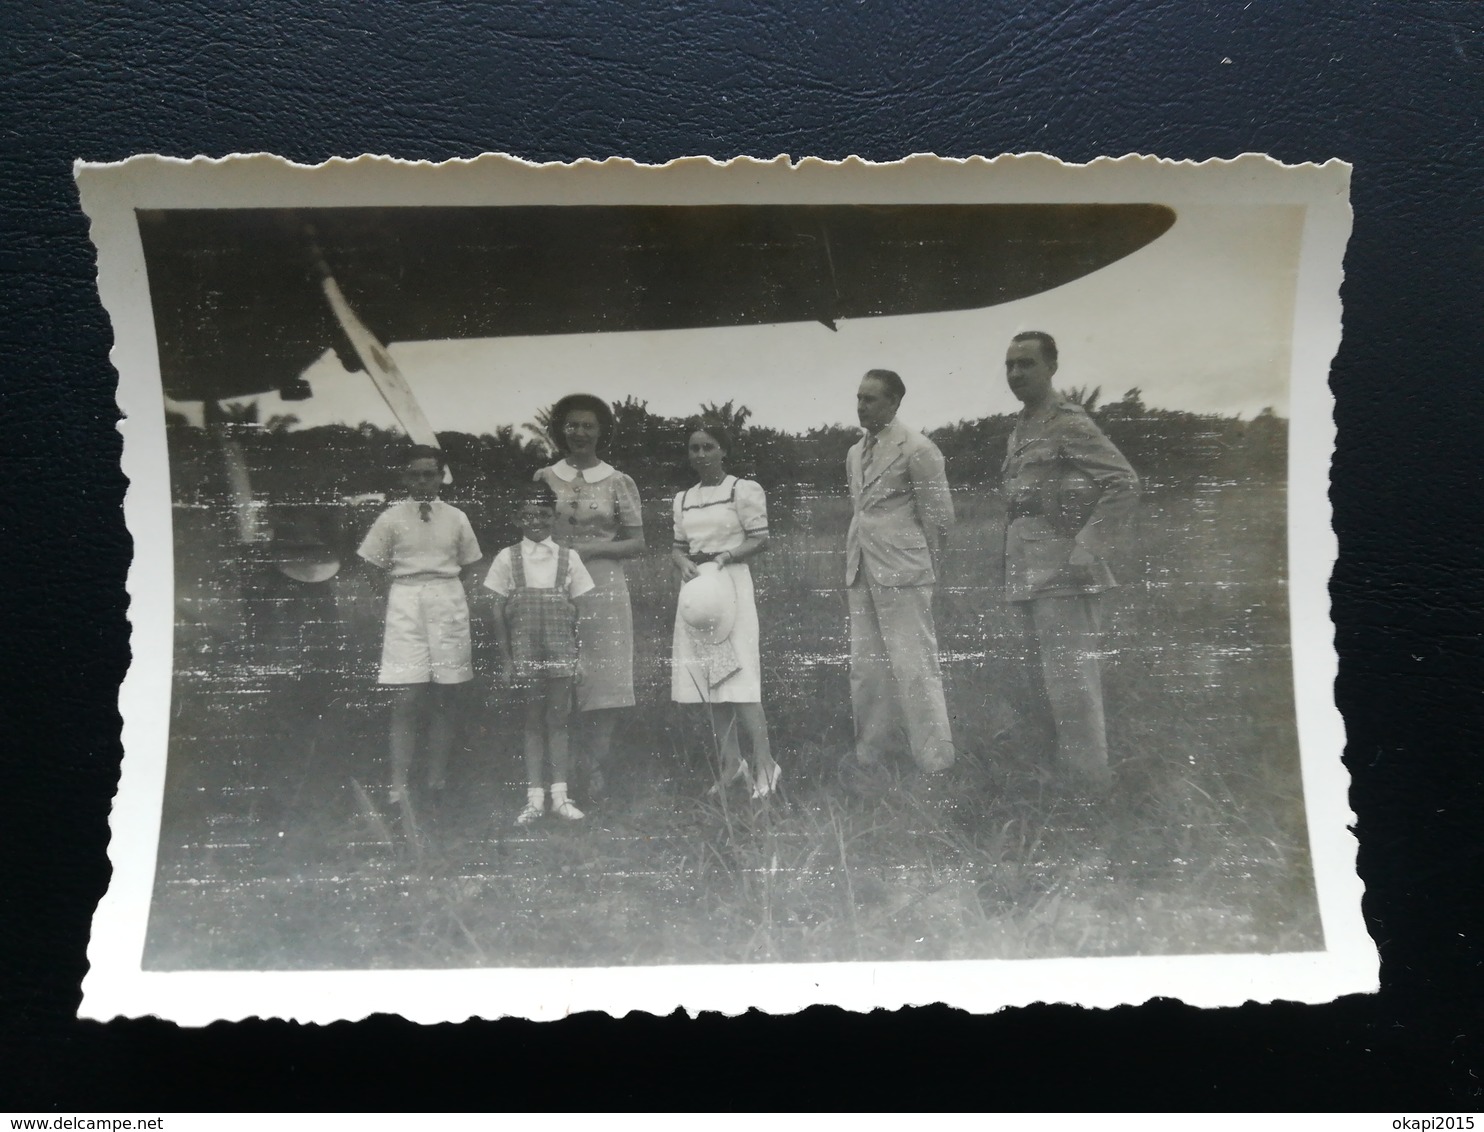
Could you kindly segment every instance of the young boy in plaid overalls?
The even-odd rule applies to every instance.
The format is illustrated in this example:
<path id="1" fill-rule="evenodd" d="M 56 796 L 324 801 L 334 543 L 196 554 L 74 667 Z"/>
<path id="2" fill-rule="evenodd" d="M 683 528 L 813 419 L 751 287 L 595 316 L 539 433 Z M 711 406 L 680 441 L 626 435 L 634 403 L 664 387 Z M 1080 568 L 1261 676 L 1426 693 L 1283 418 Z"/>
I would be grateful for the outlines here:
<path id="1" fill-rule="evenodd" d="M 528 781 L 528 802 L 516 819 L 522 826 L 538 820 L 545 810 L 544 761 L 551 763 L 551 812 L 564 819 L 577 820 L 586 815 L 567 798 L 568 750 L 568 721 L 577 666 L 576 609 L 572 601 L 595 588 L 591 576 L 575 552 L 558 546 L 551 538 L 558 503 L 554 491 L 538 480 L 523 491 L 517 517 L 523 536 L 520 543 L 499 551 L 483 584 L 494 593 L 494 634 L 502 657 L 501 684 L 519 688 L 525 699 L 523 742 Z"/>

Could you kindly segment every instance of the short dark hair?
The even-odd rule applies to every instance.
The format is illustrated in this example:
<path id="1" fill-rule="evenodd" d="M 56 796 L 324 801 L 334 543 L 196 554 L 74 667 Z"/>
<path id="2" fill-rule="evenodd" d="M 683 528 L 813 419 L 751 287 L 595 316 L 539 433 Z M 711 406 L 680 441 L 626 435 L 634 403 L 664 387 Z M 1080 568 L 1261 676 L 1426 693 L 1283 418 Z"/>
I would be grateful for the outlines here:
<path id="1" fill-rule="evenodd" d="M 900 402 L 905 396 L 906 388 L 902 378 L 894 371 L 883 369 L 871 369 L 865 374 L 865 378 L 872 378 L 881 382 L 888 390 L 896 401 Z"/>
<path id="2" fill-rule="evenodd" d="M 1038 343 L 1044 361 L 1051 365 L 1056 365 L 1058 361 L 1058 351 L 1055 339 L 1048 333 L 1041 331 L 1025 331 L 1014 335 L 1011 342 L 1019 342 L 1034 341 Z"/>
<path id="3" fill-rule="evenodd" d="M 601 399 L 591 394 L 578 393 L 565 396 L 556 402 L 550 412 L 550 440 L 562 454 L 566 454 L 567 448 L 564 433 L 565 422 L 571 412 L 584 410 L 592 412 L 598 420 L 600 433 L 596 448 L 601 450 L 606 447 L 615 430 L 615 420 L 611 407 Z"/>
<path id="4" fill-rule="evenodd" d="M 416 444 L 406 450 L 398 467 L 405 468 L 416 460 L 426 458 L 436 460 L 441 472 L 448 469 L 448 461 L 443 449 L 428 445 Z"/>
<path id="5" fill-rule="evenodd" d="M 704 432 L 714 440 L 725 454 L 730 455 L 734 444 L 731 434 L 727 428 L 716 422 L 703 418 L 692 418 L 687 424 L 687 441 L 690 434 L 697 432 Z"/>
<path id="6" fill-rule="evenodd" d="M 543 478 L 524 483 L 515 498 L 515 507 L 517 511 L 527 503 L 536 503 L 554 510 L 558 507 L 558 496 L 554 489 Z"/>

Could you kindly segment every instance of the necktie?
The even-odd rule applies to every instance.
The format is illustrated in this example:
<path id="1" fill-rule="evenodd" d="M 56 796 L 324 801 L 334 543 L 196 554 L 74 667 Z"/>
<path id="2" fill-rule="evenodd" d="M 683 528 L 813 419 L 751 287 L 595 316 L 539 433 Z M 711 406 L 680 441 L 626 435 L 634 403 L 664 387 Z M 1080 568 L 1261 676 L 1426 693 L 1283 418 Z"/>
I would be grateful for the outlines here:
<path id="1" fill-rule="evenodd" d="M 864 441 L 862 459 L 862 479 L 866 479 L 871 466 L 878 437 L 868 433 Z"/>
<path id="2" fill-rule="evenodd" d="M 419 501 L 419 509 L 420 517 L 423 522 L 430 522 L 431 514 L 431 503 L 427 501 Z"/>

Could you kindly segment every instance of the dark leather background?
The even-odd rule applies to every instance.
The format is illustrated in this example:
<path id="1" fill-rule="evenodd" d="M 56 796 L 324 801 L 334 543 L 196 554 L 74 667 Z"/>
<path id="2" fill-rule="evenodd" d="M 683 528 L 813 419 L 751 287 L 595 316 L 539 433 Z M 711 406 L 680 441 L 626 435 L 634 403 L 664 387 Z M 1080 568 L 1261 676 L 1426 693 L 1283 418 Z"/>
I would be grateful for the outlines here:
<path id="1" fill-rule="evenodd" d="M 1479 181 L 1484 5 L 1446 0 L 1216 3 L 1197 0 L 935 4 L 745 0 L 663 3 L 45 3 L 6 0 L 0 7 L 0 387 L 4 392 L 0 493 L 5 630 L 0 899 L 0 1108 L 83 1110 L 432 1106 L 881 1106 L 1477 1109 L 1484 1075 L 1481 821 L 1484 425 Z M 1344 342 L 1333 369 L 1340 437 L 1333 495 L 1342 556 L 1332 587 L 1368 919 L 1384 959 L 1382 993 L 1316 1008 L 1279 1005 L 1206 1013 L 1168 1002 L 1096 1014 L 1049 1006 L 972 1019 L 937 1007 L 863 1018 L 820 1009 L 792 1019 L 573 1019 L 559 1024 L 489 1023 L 422 1029 L 391 1019 L 319 1028 L 257 1022 L 190 1032 L 156 1022 L 81 1023 L 74 1019 L 91 911 L 107 882 L 106 818 L 120 760 L 116 689 L 128 663 L 124 578 L 131 548 L 122 520 L 109 329 L 93 288 L 94 258 L 71 178 L 71 160 L 264 149 L 304 161 L 374 151 L 430 160 L 495 148 L 542 160 L 620 154 L 651 162 L 689 153 L 893 157 L 1044 150 L 1073 161 L 1134 150 L 1195 159 L 1263 149 L 1287 161 L 1341 157 L 1353 162 L 1356 224 L 1346 263 Z"/>

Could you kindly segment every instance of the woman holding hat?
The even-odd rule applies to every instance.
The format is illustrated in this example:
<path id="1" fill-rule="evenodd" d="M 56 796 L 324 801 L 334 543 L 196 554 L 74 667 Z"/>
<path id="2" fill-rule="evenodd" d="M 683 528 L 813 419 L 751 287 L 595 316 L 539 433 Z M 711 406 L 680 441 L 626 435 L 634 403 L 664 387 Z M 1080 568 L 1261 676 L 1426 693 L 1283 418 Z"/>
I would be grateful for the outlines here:
<path id="1" fill-rule="evenodd" d="M 708 703 L 722 758 L 721 784 L 741 779 L 750 784 L 753 798 L 763 798 L 775 790 L 782 770 L 771 755 L 766 717 L 762 709 L 758 620 L 748 560 L 766 549 L 768 542 L 766 499 L 760 484 L 725 473 L 725 460 L 733 444 L 724 427 L 702 423 L 688 437 L 688 456 L 700 482 L 675 497 L 673 559 L 683 583 L 675 621 L 672 670 L 672 699 L 678 703 Z M 748 737 L 753 761 L 752 774 L 741 755 L 737 732 L 739 724 Z"/>
<path id="2" fill-rule="evenodd" d="M 640 498 L 634 479 L 607 464 L 600 456 L 614 433 L 614 415 L 604 400 L 588 394 L 573 394 L 562 398 L 552 407 L 549 432 L 563 459 L 537 472 L 535 478 L 547 483 L 557 495 L 556 521 L 552 536 L 558 545 L 575 551 L 592 576 L 595 588 L 578 602 L 579 671 L 576 692 L 577 707 L 588 720 L 589 792 L 598 795 L 604 790 L 603 771 L 620 711 L 635 704 L 633 681 L 633 619 L 623 561 L 641 555 L 644 547 Z"/>

